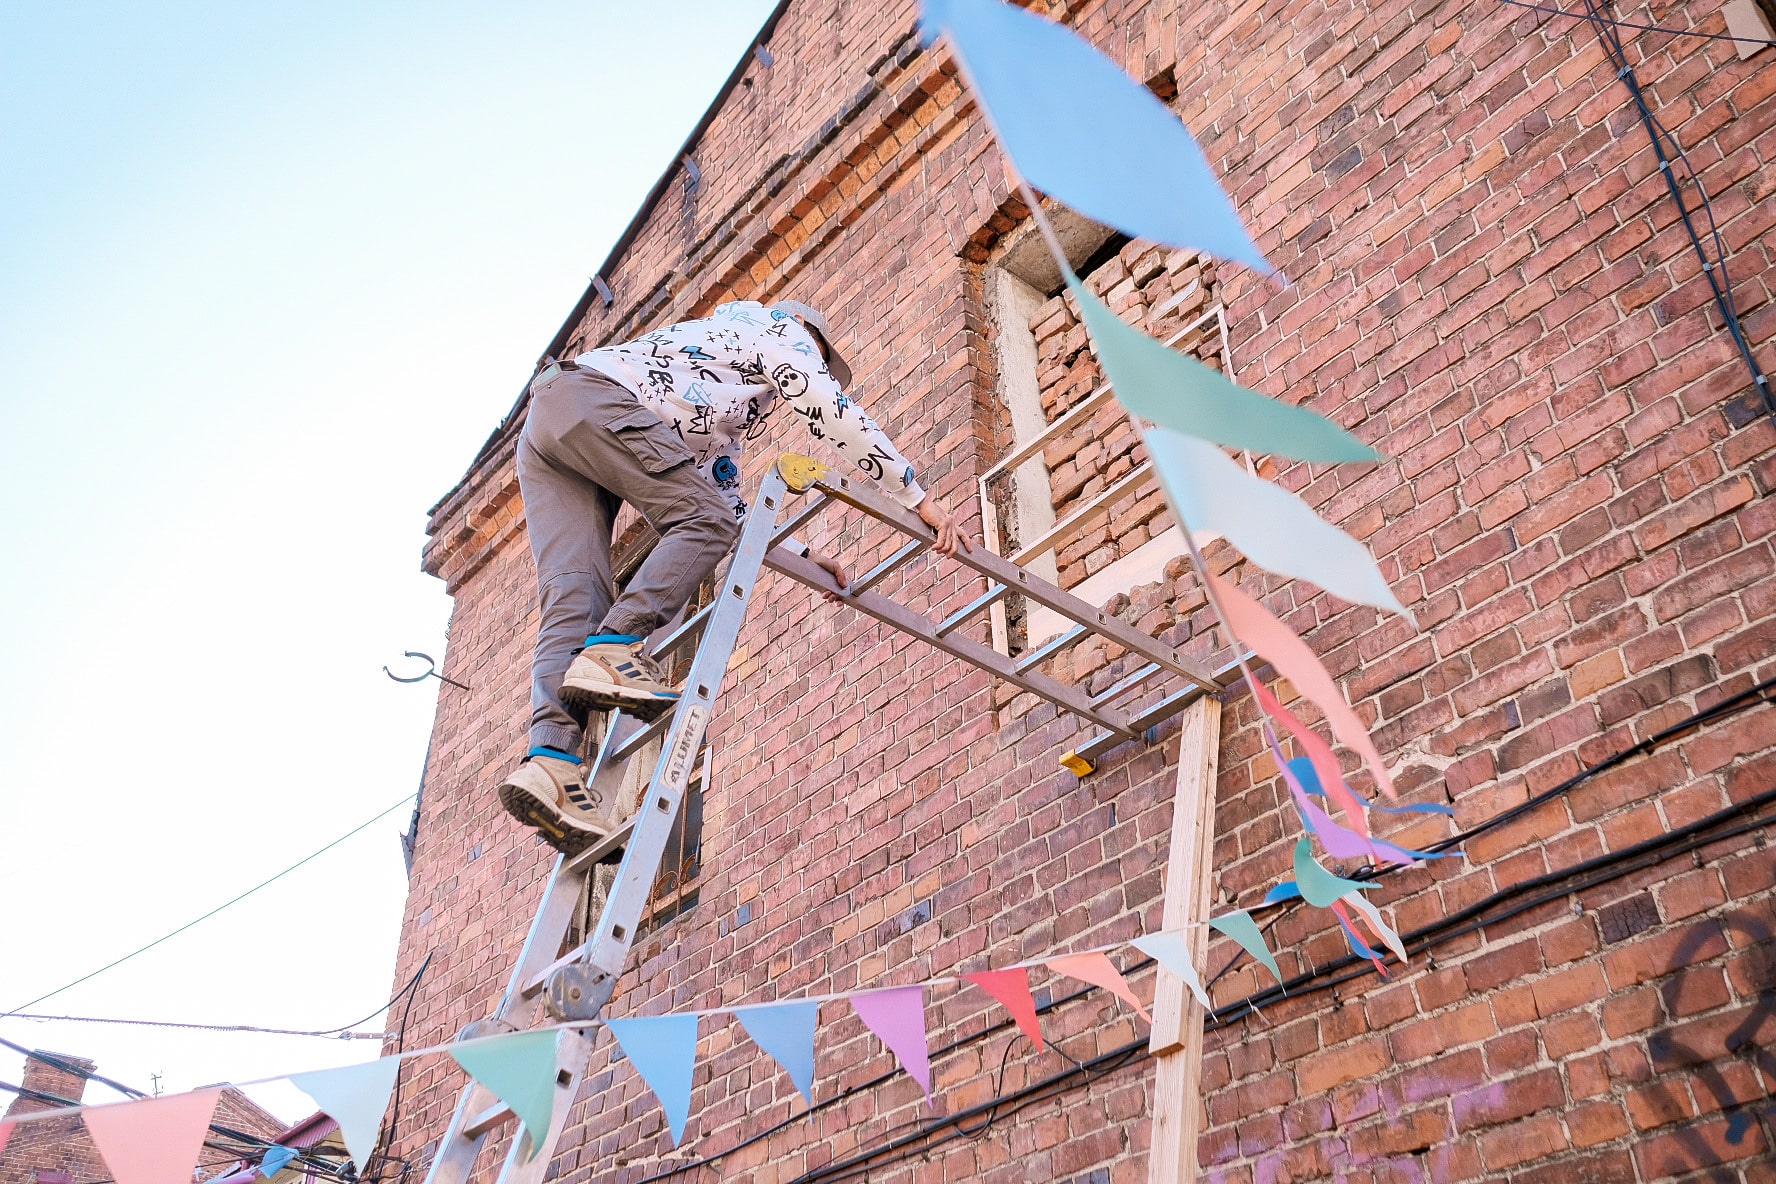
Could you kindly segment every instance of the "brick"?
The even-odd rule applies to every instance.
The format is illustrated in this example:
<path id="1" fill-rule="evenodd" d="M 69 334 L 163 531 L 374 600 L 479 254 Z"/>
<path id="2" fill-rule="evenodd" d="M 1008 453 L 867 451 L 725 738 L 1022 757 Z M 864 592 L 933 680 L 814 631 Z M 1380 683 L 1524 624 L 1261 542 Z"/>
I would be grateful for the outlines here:
<path id="1" fill-rule="evenodd" d="M 1618 78 L 1539 15 L 1477 8 L 1439 16 L 1390 0 L 1288 20 L 1164 3 L 1047 6 L 1168 97 L 1289 285 L 1142 239 L 1108 251 L 1082 281 L 1131 322 L 1166 337 L 1221 305 L 1228 326 L 1178 343 L 1250 387 L 1327 414 L 1391 458 L 1376 466 L 1255 459 L 1264 472 L 1367 545 L 1419 627 L 1257 568 L 1223 542 L 1204 557 L 1295 627 L 1352 701 L 1408 801 L 1453 801 L 1466 827 L 1769 675 L 1776 638 L 1776 430 L 1743 403 L 1743 378 L 1649 159 L 1619 135 L 1629 114 Z M 634 1015 L 852 989 L 1122 942 L 1161 918 L 1176 731 L 1121 744 L 1084 780 L 1055 767 L 1085 727 L 1049 705 L 770 578 L 746 628 L 715 719 L 697 903 L 641 940 L 621 991 Z M 1746 1089 L 1747 1051 L 1768 1045 L 1769 951 L 1742 927 L 1776 899 L 1776 859 L 1745 834 L 1418 950 L 1407 966 L 1288 996 L 1206 1034 L 1202 1163 L 1223 1184 L 1312 1179 L 1570 1184 L 1766 1170 L 1761 1126 L 1735 1144 L 1708 1081 Z M 946 51 L 919 47 L 905 6 L 822 6 L 790 0 L 775 28 L 772 69 L 753 63 L 690 148 L 703 178 L 689 201 L 677 172 L 605 271 L 615 302 L 590 301 L 564 335 L 575 352 L 740 298 L 807 298 L 834 317 L 867 405 L 973 531 L 984 532 L 976 482 L 1017 440 L 998 373 L 1004 333 L 1030 331 L 1037 414 L 1057 419 L 1103 382 L 1073 298 L 1039 292 L 1005 324 L 985 293 L 1031 223 Z M 441 1043 L 492 1007 L 552 861 L 484 792 L 522 752 L 536 595 L 512 453 L 521 408 L 431 510 L 423 565 L 453 597 L 446 673 L 472 688 L 438 700 L 395 982 L 434 956 L 408 1043 Z M 1376 897 L 1402 930 L 1426 925 L 1517 883 L 1655 838 L 1776 783 L 1776 714 L 1762 708 L 1625 763 L 1466 843 L 1465 858 L 1388 874 Z M 793 1090 L 725 1020 L 705 1020 L 687 1155 L 738 1147 L 717 1173 L 778 1184 L 877 1145 L 929 1117 L 918 1089 L 841 1006 L 823 1011 L 821 1096 L 857 1093 L 748 1144 L 801 1110 Z M 1706 179 L 1736 264 L 1750 347 L 1768 357 L 1776 323 L 1767 294 L 1776 90 L 1771 71 L 1724 69 L 1718 44 L 1666 37 L 1643 73 L 1696 109 L 1668 115 Z M 1151 1077 L 1132 1065 L 874 1172 L 893 1180 L 1134 1184 L 1147 1174 Z M 1298 823 L 1244 689 L 1225 695 L 1213 864 L 1218 908 L 1253 904 L 1288 871 Z M 651 1176 L 675 1164 L 656 1104 L 625 1065 L 595 1071 L 552 1165 L 562 1184 Z M 1006 1089 L 1054 1070 L 1021 1043 L 974 1036 L 1002 1014 L 972 990 L 941 990 L 929 1006 L 939 1111 L 993 1096 L 1004 1051 Z M 1049 510 L 1063 515 L 1135 469 L 1142 447 L 1113 402 L 1043 449 Z M 1226 653 L 1190 564 L 1176 559 L 1098 597 L 1114 613 L 1212 663 Z M 1064 586 L 1111 568 L 1171 524 L 1159 491 L 1143 488 L 1057 550 Z M 423 1060 L 403 1089 L 396 1153 L 417 1165 L 446 1122 L 460 1078 Z M 1081 1058 L 1142 1036 L 1122 1007 L 1094 990 L 1044 1016 L 1051 1039 Z M 940 617 L 985 589 L 947 560 L 926 556 L 883 587 Z M 1309 972 L 1346 952 L 1323 911 L 1299 909 L 1271 930 L 1286 975 Z M 810 522 L 810 541 L 865 566 L 888 552 L 852 515 Z M 1102 691 L 1125 669 L 1108 646 L 1083 644 L 1056 665 Z M 806 436 L 778 414 L 747 456 L 746 485 Z M 1419 843 L 1449 833 L 1445 821 L 1373 814 L 1379 834 Z M 1226 1001 L 1270 986 L 1244 956 L 1213 990 Z M 1371 776 L 1341 744 L 1337 756 L 1365 794 Z M 630 549 L 643 532 L 626 511 L 617 530 Z M 1323 713 L 1279 687 L 1323 735 Z"/>

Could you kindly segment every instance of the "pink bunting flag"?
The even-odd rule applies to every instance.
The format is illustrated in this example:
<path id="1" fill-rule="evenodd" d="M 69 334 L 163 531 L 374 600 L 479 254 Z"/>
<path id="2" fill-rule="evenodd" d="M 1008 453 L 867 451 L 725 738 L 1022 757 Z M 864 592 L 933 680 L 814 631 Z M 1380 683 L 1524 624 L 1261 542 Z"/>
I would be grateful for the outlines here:
<path id="1" fill-rule="evenodd" d="M 1261 681 L 1253 688 L 1255 696 L 1265 713 L 1282 725 L 1301 744 L 1321 782 L 1321 788 L 1342 808 L 1353 830 L 1364 836 L 1369 836 L 1366 810 L 1361 801 L 1348 787 L 1334 755 L 1323 739 L 1285 708 L 1270 690 Z M 1273 750 L 1287 778 L 1286 761 L 1281 752 L 1277 750 L 1271 737 Z"/>
<path id="2" fill-rule="evenodd" d="M 1233 583 L 1209 573 L 1207 577 L 1229 626 L 1240 639 L 1262 656 L 1323 712 L 1335 736 L 1357 753 L 1370 768 L 1382 793 L 1392 801 L 1398 796 L 1390 775 L 1362 722 L 1344 698 L 1314 651 L 1291 629 Z M 1328 792 L 1332 792 L 1330 780 L 1322 773 Z"/>
<path id="3" fill-rule="evenodd" d="M 82 1109 L 82 1118 L 116 1184 L 191 1184 L 205 1137 L 222 1090 L 217 1088 Z"/>
<path id="4" fill-rule="evenodd" d="M 962 978 L 978 986 L 1005 1007 L 1039 1052 L 1044 1050 L 1045 1045 L 1038 1021 L 1035 1003 L 1028 984 L 1028 970 L 1018 967 L 1005 970 L 993 970 L 963 974 Z"/>
<path id="5" fill-rule="evenodd" d="M 1104 952 L 1092 952 L 1083 954 L 1067 955 L 1045 960 L 1045 965 L 1056 972 L 1099 986 L 1125 1001 L 1146 1021 L 1151 1022 L 1151 1016 L 1135 996 L 1124 978 Z"/>
<path id="6" fill-rule="evenodd" d="M 16 1124 L 9 1122 L 0 1122 L 0 1153 L 3 1153 L 14 1129 Z"/>
<path id="7" fill-rule="evenodd" d="M 849 997 L 850 1004 L 862 1020 L 896 1056 L 909 1074 L 919 1083 L 929 1103 L 931 1099 L 931 1077 L 925 1011 L 925 986 L 921 984 L 857 993 Z"/>

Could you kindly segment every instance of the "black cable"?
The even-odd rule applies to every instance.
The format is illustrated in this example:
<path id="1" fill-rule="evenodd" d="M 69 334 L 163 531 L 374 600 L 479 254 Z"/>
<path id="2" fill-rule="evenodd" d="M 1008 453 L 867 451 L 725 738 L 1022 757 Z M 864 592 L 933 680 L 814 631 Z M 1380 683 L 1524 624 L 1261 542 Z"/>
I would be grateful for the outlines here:
<path id="1" fill-rule="evenodd" d="M 397 1127 L 401 1113 L 402 1073 L 406 1063 L 401 1061 L 396 1070 L 394 1091 L 386 1137 L 383 1143 L 383 1162 L 398 1161 L 401 1167 L 398 1179 L 404 1179 L 410 1170 L 410 1165 L 404 1157 L 394 1156 L 392 1150 L 397 1141 Z M 409 1017 L 422 978 L 435 954 L 434 950 L 428 953 L 403 992 L 407 997 L 398 1029 L 396 1055 L 403 1053 Z M 380 1163 L 373 1178 L 368 1170 L 364 1173 L 366 1179 L 383 1180 Z"/>
<path id="2" fill-rule="evenodd" d="M 1665 744 L 1757 705 L 1776 701 L 1776 677 L 1772 677 L 1686 718 L 1627 748 L 1618 751 L 1561 783 L 1455 835 L 1431 844 L 1426 849 L 1432 853 L 1447 850 L 1517 818 L 1546 802 L 1563 795 L 1587 781 L 1632 759 L 1650 754 Z M 1379 873 L 1373 869 L 1352 873 L 1354 878 L 1370 878 Z"/>
<path id="3" fill-rule="evenodd" d="M 1749 371 L 1766 413 L 1776 420 L 1776 398 L 1744 335 L 1726 266 L 1727 253 L 1713 215 L 1712 204 L 1694 168 L 1676 137 L 1659 121 L 1647 101 L 1614 26 L 1618 23 L 1606 14 L 1599 0 L 1583 0 L 1587 16 L 1620 80 L 1625 84 L 1658 158 L 1660 170 L 1726 326 Z M 1718 260 L 1710 260 L 1677 179 L 1667 147 L 1676 153 L 1699 197 Z"/>
<path id="4" fill-rule="evenodd" d="M 1614 26 L 1677 36 L 1687 36 L 1701 39 L 1720 40 L 1776 47 L 1776 41 L 1758 38 L 1741 37 L 1731 34 L 1715 34 L 1686 29 L 1680 29 L 1609 18 L 1609 23 Z M 1530 10 L 1582 20 L 1590 19 L 1586 13 L 1531 3 L 1526 0 L 1502 0 L 1503 3 Z"/>
<path id="5" fill-rule="evenodd" d="M 1776 677 L 1734 694 L 1612 755 L 1554 787 L 1431 847 L 1439 851 L 1491 830 L 1575 788 L 1590 779 L 1698 729 L 1771 701 L 1776 689 Z M 1360 962 L 1361 968 L 1322 984 L 1327 988 L 1373 972 L 1373 965 L 1349 954 L 1279 985 L 1208 1012 L 1206 1017 L 1218 1026 L 1249 1014 L 1260 1014 L 1259 1007 L 1314 988 L 1315 981 Z M 900 1070 L 892 1070 L 846 1089 L 785 1120 L 758 1131 L 724 1150 L 671 1165 L 641 1180 L 637 1184 L 656 1184 L 686 1171 L 710 1166 L 814 1114 L 890 1081 Z M 930 1051 L 933 1060 L 1013 1026 L 1015 1021 L 1006 1018 Z M 1426 948 L 1439 942 L 1431 925 L 1401 936 L 1404 943 Z M 1454 915 L 1457 920 L 1520 891 L 1515 885 Z M 1060 996 L 1037 1009 L 1044 1014 L 1093 992 L 1091 987 Z M 1392 866 L 1364 868 L 1349 874 L 1352 879 L 1374 879 L 1403 869 Z M 1717 820 L 1757 808 L 1772 795 L 1761 795 L 1715 816 Z M 1669 844 L 1708 826 L 1708 819 L 1650 842 Z M 1238 954 L 1205 984 L 1210 987 L 1234 969 L 1244 954 Z M 1265 931 L 1273 927 L 1289 912 L 1284 909 L 1264 924 Z M 1153 961 L 1146 958 L 1124 972 L 1133 975 Z M 1630 858 L 1648 843 L 1617 854 Z M 1524 882 L 1530 890 L 1548 877 Z M 1710 843 L 1731 834 L 1701 840 Z"/>
<path id="6" fill-rule="evenodd" d="M 1776 823 L 1776 816 L 1760 815 L 1719 831 L 1718 826 L 1776 800 L 1774 788 L 1691 825 L 1631 847 L 1507 888 L 1437 924 L 1412 933 L 1407 940 L 1422 951 L 1599 884 L 1628 875 L 1642 867 Z M 813 1169 L 787 1184 L 833 1184 L 918 1153 L 926 1153 L 956 1137 L 973 1136 L 963 1123 L 972 1116 L 985 1112 L 991 1121 L 1004 1106 L 1012 1113 L 1048 1095 L 1030 1097 L 1043 1089 L 1053 1094 L 1088 1083 L 1095 1067 L 1116 1060 L 1105 1072 L 1138 1062 L 1147 1055 L 1148 1040 L 1136 1040 L 1022 1090 L 992 1098 L 958 1113 L 927 1121 L 917 1133 L 887 1140 L 846 1160 Z M 1374 972 L 1367 960 L 1350 955 L 1342 964 L 1363 964 L 1342 974 L 1330 975 L 1340 964 L 1319 968 L 1316 983 L 1291 980 L 1294 996 L 1327 989 Z M 1505 912 L 1481 916 L 1489 907 L 1542 883 L 1567 881 L 1562 888 L 1519 902 Z M 1233 1010 L 1232 1019 L 1255 1009 L 1248 999 L 1217 1009 L 1216 1015 Z"/>
<path id="7" fill-rule="evenodd" d="M 1776 801 L 1775 787 L 1702 819 L 1621 850 L 1513 884 L 1428 925 L 1401 935 L 1404 946 L 1421 950 L 1531 909 L 1667 859 L 1771 824 L 1776 815 L 1757 816 L 1718 833 L 1710 832 Z M 1322 989 L 1374 971 L 1370 962 L 1351 953 L 1301 975 L 1209 1012 L 1218 1025 L 1256 1010 L 1256 1003 L 1266 1004 Z M 1489 912 L 1498 905 L 1539 888 L 1565 885 L 1494 916 Z M 1326 975 L 1355 964 L 1360 968 L 1333 981 L 1321 981 Z M 1579 877 L 1583 883 L 1568 884 Z"/>

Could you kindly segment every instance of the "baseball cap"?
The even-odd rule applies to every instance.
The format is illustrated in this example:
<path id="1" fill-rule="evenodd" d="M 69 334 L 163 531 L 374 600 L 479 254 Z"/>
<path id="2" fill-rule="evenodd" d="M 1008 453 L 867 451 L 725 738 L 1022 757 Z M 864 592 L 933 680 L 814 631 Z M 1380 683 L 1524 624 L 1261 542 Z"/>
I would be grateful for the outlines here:
<path id="1" fill-rule="evenodd" d="M 825 316 L 807 304 L 792 300 L 779 300 L 770 307 L 775 311 L 801 318 L 808 328 L 818 333 L 827 346 L 828 352 L 827 368 L 840 385 L 848 388 L 852 380 L 852 372 L 848 364 L 839 352 Z"/>

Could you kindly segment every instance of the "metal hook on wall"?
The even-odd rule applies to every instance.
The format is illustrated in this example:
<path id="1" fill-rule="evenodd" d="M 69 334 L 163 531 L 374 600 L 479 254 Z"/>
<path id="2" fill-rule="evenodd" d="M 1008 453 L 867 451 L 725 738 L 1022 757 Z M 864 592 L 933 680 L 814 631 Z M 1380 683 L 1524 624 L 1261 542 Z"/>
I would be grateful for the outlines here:
<path id="1" fill-rule="evenodd" d="M 405 651 L 404 657 L 424 660 L 428 666 L 426 670 L 415 676 L 405 677 L 394 674 L 386 664 L 382 669 L 391 680 L 401 683 L 418 683 L 429 677 L 436 678 L 440 681 L 466 691 L 471 689 L 466 685 L 444 676 L 436 670 L 434 659 L 429 654 L 413 651 Z"/>

